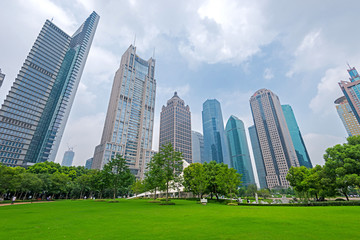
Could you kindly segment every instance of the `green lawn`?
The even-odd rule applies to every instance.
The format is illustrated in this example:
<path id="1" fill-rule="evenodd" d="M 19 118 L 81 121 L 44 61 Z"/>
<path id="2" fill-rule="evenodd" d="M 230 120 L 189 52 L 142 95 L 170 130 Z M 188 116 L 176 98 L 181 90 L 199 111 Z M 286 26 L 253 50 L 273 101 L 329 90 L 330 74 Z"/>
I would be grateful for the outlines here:
<path id="1" fill-rule="evenodd" d="M 268 239 L 359 239 L 360 207 L 355 206 L 339 207 L 294 207 L 266 206 L 262 207 L 254 206 L 229 206 L 217 204 L 210 204 L 203 206 L 192 201 L 180 200 L 175 200 L 176 205 L 162 206 L 142 200 L 122 200 L 118 203 L 96 202 L 88 200 L 85 201 L 64 201 L 5 206 L 0 207 L 0 239 L 129 239 Z"/>

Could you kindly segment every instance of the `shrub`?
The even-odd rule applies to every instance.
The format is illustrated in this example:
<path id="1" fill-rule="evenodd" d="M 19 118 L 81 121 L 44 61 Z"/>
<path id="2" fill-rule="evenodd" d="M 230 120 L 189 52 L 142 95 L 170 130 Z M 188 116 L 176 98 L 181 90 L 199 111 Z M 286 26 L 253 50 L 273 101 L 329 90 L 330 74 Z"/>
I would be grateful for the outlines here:
<path id="1" fill-rule="evenodd" d="M 111 200 L 113 201 L 108 201 L 108 203 L 119 203 L 119 201 L 115 200 Z"/>
<path id="2" fill-rule="evenodd" d="M 161 201 L 153 200 L 149 201 L 147 202 L 149 203 L 161 203 Z"/>
<path id="3" fill-rule="evenodd" d="M 164 202 L 159 204 L 162 205 L 175 205 L 175 203 L 173 202 L 167 202 L 169 203 Z"/>
<path id="4" fill-rule="evenodd" d="M 338 199 L 335 199 L 335 201 L 345 201 L 345 199 L 340 198 L 336 198 Z"/>
<path id="5" fill-rule="evenodd" d="M 166 201 L 166 198 L 158 198 L 155 200 L 162 201 Z"/>
<path id="6" fill-rule="evenodd" d="M 94 202 L 105 202 L 107 200 L 101 199 L 98 199 L 94 200 Z"/>
<path id="7" fill-rule="evenodd" d="M 227 205 L 232 206 L 237 206 L 239 204 L 235 202 L 231 203 L 227 203 Z"/>

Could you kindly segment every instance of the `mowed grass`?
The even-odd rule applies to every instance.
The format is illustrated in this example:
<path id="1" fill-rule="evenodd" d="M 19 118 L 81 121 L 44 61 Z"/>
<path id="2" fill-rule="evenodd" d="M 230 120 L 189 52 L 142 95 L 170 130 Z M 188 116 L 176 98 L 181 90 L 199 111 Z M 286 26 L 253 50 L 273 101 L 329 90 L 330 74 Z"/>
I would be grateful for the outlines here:
<path id="1" fill-rule="evenodd" d="M 162 206 L 142 200 L 122 200 L 118 203 L 96 202 L 90 200 L 52 202 L 5 206 L 0 207 L 0 239 L 122 239 L 256 239 L 360 239 L 360 207 L 356 206 L 338 207 L 321 207 L 239 206 L 229 206 L 217 204 L 210 204 L 203 206 L 193 201 L 181 200 L 173 200 L 177 205 Z"/>

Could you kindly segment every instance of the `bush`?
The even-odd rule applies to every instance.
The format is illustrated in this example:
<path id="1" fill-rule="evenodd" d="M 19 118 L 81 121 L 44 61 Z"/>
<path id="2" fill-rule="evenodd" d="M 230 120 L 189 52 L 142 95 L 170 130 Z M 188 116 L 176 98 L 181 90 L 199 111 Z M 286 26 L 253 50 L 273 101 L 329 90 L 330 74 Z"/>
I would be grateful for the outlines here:
<path id="1" fill-rule="evenodd" d="M 98 199 L 94 200 L 94 202 L 105 202 L 107 200 L 101 199 Z"/>
<path id="2" fill-rule="evenodd" d="M 279 204 L 249 204 L 243 203 L 238 205 L 247 206 L 300 206 L 298 207 L 305 206 L 360 206 L 360 201 L 358 200 L 356 201 L 330 201 L 318 202 L 300 203 Z"/>
<path id="3" fill-rule="evenodd" d="M 108 203 L 119 203 L 119 201 L 115 200 L 111 200 L 113 201 L 108 201 Z"/>
<path id="4" fill-rule="evenodd" d="M 337 198 L 337 199 L 334 200 L 336 201 L 346 201 L 346 200 L 341 198 Z"/>
<path id="5" fill-rule="evenodd" d="M 158 198 L 155 200 L 162 201 L 166 201 L 166 198 Z"/>
<path id="6" fill-rule="evenodd" d="M 149 203 L 161 203 L 161 201 L 153 200 L 149 201 L 147 202 Z"/>
<path id="7" fill-rule="evenodd" d="M 165 203 L 160 203 L 160 205 L 175 205 L 175 203 L 173 202 L 167 202 L 169 203 L 163 202 Z"/>
<path id="8" fill-rule="evenodd" d="M 227 203 L 228 206 L 238 206 L 238 203 L 234 202 L 232 203 Z"/>

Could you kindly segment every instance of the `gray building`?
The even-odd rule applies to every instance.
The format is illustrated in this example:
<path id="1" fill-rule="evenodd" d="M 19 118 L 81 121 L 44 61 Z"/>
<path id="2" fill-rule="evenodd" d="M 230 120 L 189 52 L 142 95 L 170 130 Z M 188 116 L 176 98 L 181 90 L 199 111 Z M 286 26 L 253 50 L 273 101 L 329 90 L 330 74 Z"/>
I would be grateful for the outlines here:
<path id="1" fill-rule="evenodd" d="M 261 152 L 259 142 L 258 140 L 256 131 L 255 126 L 248 127 L 250 139 L 252 147 L 255 163 L 258 177 L 259 181 L 260 188 L 265 189 L 263 188 L 267 188 L 266 177 L 266 173 L 264 163 Z"/>
<path id="2" fill-rule="evenodd" d="M 290 186 L 286 178 L 288 171 L 291 166 L 298 167 L 299 163 L 294 147 L 287 125 L 278 96 L 269 90 L 267 89 L 259 89 L 250 99 L 250 104 L 261 151 L 264 163 L 266 175 L 266 182 L 269 189 L 277 187 L 287 188 Z"/>
<path id="3" fill-rule="evenodd" d="M 166 144 L 171 143 L 176 151 L 182 152 L 184 158 L 188 163 L 192 163 L 192 155 L 191 122 L 191 115 L 190 108 L 177 94 L 177 92 L 175 92 L 173 97 L 167 101 L 167 105 L 162 107 L 162 110 L 160 114 L 160 125 L 159 144 L 159 148 Z"/>
<path id="4" fill-rule="evenodd" d="M 242 179 L 243 185 L 255 184 L 255 180 L 253 172 L 251 160 L 247 141 L 244 123 L 236 117 L 232 115 L 227 122 L 225 130 L 227 138 L 231 163 L 231 167 L 235 169 L 240 174 L 242 174 Z"/>
<path id="5" fill-rule="evenodd" d="M 67 151 L 65 151 L 61 165 L 61 166 L 65 166 L 69 167 L 72 166 L 74 157 L 75 154 L 73 150 L 69 148 L 69 150 Z"/>
<path id="6" fill-rule="evenodd" d="M 98 15 L 94 11 L 71 37 L 51 21 L 46 21 L 17 76 L 0 110 L 0 162 L 9 166 L 29 165 L 40 162 L 55 160 L 58 149 L 87 58 L 99 19 Z"/>
<path id="7" fill-rule="evenodd" d="M 155 69 L 155 60 L 152 58 L 146 61 L 139 57 L 136 53 L 136 48 L 131 45 L 122 56 L 120 66 L 115 75 L 112 88 L 104 127 L 102 137 L 100 143 L 95 149 L 92 169 L 102 169 L 104 165 L 118 154 L 125 158 L 132 173 L 139 178 L 143 177 L 144 170 L 146 166 L 146 157 L 152 155 L 152 145 L 154 118 L 154 114 L 156 87 L 156 81 L 154 77 Z"/>
<path id="8" fill-rule="evenodd" d="M 5 74 L 3 73 L 2 72 L 0 68 L 0 89 L 2 85 L 5 78 Z"/>
<path id="9" fill-rule="evenodd" d="M 90 159 L 86 160 L 85 167 L 85 169 L 91 169 L 92 164 L 93 160 L 93 158 L 88 158 Z"/>
<path id="10" fill-rule="evenodd" d="M 194 131 L 192 131 L 192 162 L 195 163 L 204 163 L 204 156 L 203 158 L 204 152 L 204 143 L 203 136 L 201 133 Z"/>
<path id="11" fill-rule="evenodd" d="M 230 167 L 231 165 L 228 150 L 228 145 L 224 130 L 223 118 L 220 103 L 215 99 L 209 99 L 203 103 L 202 120 L 203 125 L 204 143 L 204 158 L 207 163 L 213 160 L 218 163 L 222 163 L 226 164 Z"/>

